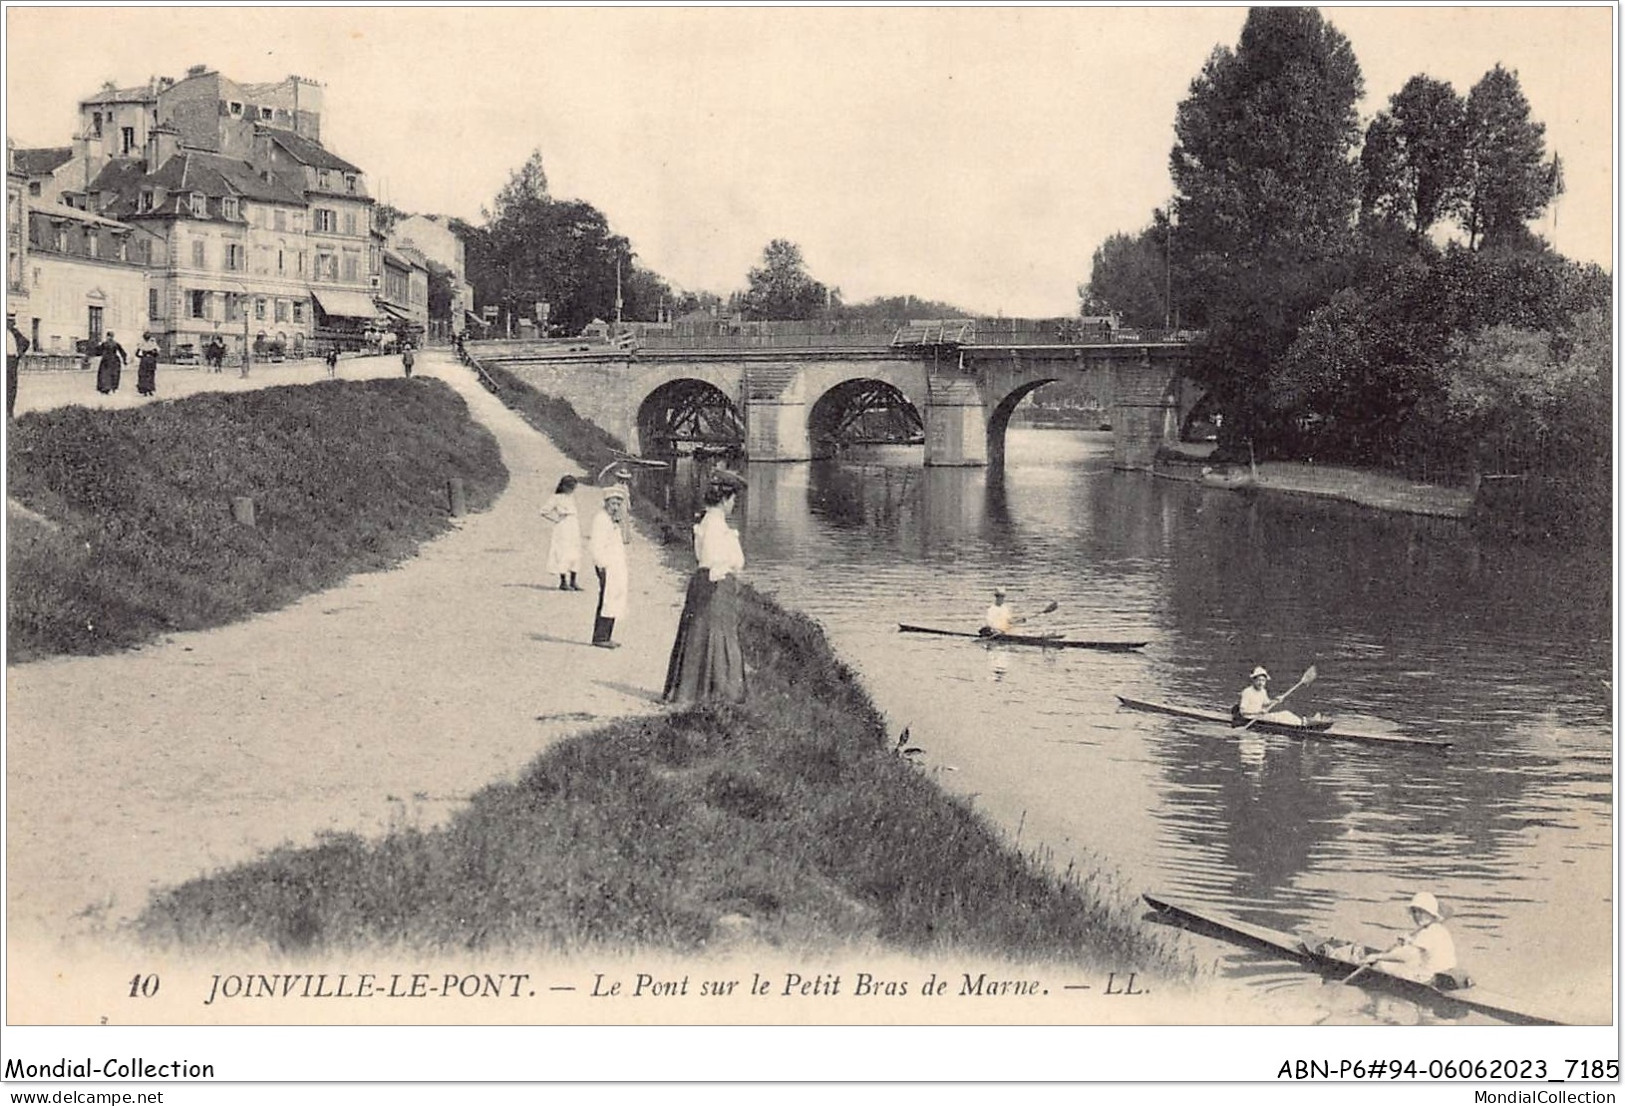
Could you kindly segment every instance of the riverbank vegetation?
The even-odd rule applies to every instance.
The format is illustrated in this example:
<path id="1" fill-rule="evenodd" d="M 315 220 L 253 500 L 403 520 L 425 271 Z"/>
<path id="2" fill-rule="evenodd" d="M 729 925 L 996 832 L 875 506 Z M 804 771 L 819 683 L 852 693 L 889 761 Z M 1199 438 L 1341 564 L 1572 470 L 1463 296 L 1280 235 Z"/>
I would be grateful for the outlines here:
<path id="1" fill-rule="evenodd" d="M 1527 484 L 1517 509 L 1532 534 L 1603 534 L 1611 515 L 1612 279 L 1600 268 L 1563 259 L 1529 228 L 1563 192 L 1562 173 L 1514 73 L 1494 64 L 1464 97 L 1447 83 L 1415 75 L 1362 130 L 1356 106 L 1365 87 L 1349 41 L 1313 8 L 1262 8 L 1250 12 L 1237 47 L 1216 49 L 1177 111 L 1171 165 L 1177 194 L 1138 234 L 1116 234 L 1098 249 L 1084 297 L 1088 312 L 1120 311 L 1128 325 L 1158 326 L 1170 318 L 1202 332 L 1191 373 L 1209 390 L 1205 415 L 1220 414 L 1220 458 L 1244 459 L 1249 442 L 1260 458 L 1304 459 L 1384 469 L 1427 481 L 1466 483 L 1484 474 L 1518 474 Z"/>
<path id="2" fill-rule="evenodd" d="M 746 588 L 740 638 L 750 665 L 751 693 L 744 706 L 708 705 L 613 724 L 555 745 L 536 759 L 517 782 L 487 787 L 442 829 L 402 829 L 376 842 L 345 834 L 181 886 L 155 899 L 137 924 L 142 936 L 160 944 L 245 946 L 321 952 L 379 943 L 451 952 L 543 945 L 562 952 L 631 947 L 694 955 L 733 941 L 797 951 L 881 944 L 899 952 L 971 953 L 1186 976 L 1194 969 L 1171 934 L 1140 922 L 1134 900 L 1099 872 L 1051 871 L 1039 858 L 1022 856 L 965 802 L 949 796 L 895 749 L 882 719 L 815 623 Z M 491 368 L 489 385 L 535 427 L 582 450 L 571 459 L 590 469 L 614 440 L 499 368 Z M 635 506 L 644 525 L 673 525 L 644 497 Z"/>
<path id="3" fill-rule="evenodd" d="M 471 420 L 463 400 L 438 381 L 383 380 L 269 388 L 234 394 L 206 394 L 122 411 L 71 406 L 21 415 L 8 434 L 8 656 L 13 663 L 52 655 L 105 653 L 147 642 L 166 633 L 224 625 L 331 586 L 350 574 L 392 566 L 450 526 L 446 483 L 461 477 L 470 509 L 487 507 L 508 481 L 494 437 Z M 234 520 L 233 499 L 253 500 L 253 526 Z"/>

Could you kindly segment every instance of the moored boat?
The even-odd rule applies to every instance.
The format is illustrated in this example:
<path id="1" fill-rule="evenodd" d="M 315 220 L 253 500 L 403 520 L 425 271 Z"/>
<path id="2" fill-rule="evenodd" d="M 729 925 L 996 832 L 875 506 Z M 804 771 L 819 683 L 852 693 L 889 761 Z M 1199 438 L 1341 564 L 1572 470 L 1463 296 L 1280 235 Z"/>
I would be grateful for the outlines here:
<path id="1" fill-rule="evenodd" d="M 1440 750 L 1449 749 L 1451 742 L 1439 739 L 1385 734 L 1369 734 L 1337 729 L 1334 723 L 1312 722 L 1304 725 L 1258 720 L 1244 727 L 1249 732 L 1262 732 L 1306 739 L 1313 738 L 1379 745 L 1410 746 Z M 1136 700 L 1118 694 L 1119 705 L 1126 708 L 1151 713 L 1156 713 L 1221 725 L 1229 729 L 1243 729 L 1234 725 L 1231 715 L 1214 711 Z"/>
<path id="2" fill-rule="evenodd" d="M 1142 898 L 1156 911 L 1158 920 L 1297 962 L 1310 970 L 1368 988 L 1377 989 L 1430 1006 L 1449 1016 L 1459 1009 L 1475 1011 L 1506 1022 L 1527 1025 L 1559 1025 L 1564 1023 L 1531 1011 L 1515 999 L 1480 988 L 1463 972 L 1440 973 L 1431 984 L 1415 981 L 1363 963 L 1367 950 L 1356 944 L 1331 941 L 1308 941 L 1296 935 L 1247 923 L 1214 912 L 1183 907 L 1145 893 Z"/>
<path id="3" fill-rule="evenodd" d="M 1107 651 L 1130 651 L 1144 647 L 1148 642 L 1141 641 L 1085 640 L 1068 639 L 1063 635 L 989 634 L 903 624 L 899 624 L 899 632 L 967 638 L 994 644 L 1062 648 L 1089 649 Z"/>

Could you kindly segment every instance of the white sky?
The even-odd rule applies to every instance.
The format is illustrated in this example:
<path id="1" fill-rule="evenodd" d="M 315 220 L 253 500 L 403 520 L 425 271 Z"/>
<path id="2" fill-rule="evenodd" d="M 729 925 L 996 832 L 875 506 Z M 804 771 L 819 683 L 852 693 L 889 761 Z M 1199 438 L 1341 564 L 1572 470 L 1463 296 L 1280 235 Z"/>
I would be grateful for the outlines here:
<path id="1" fill-rule="evenodd" d="M 642 262 L 683 289 L 733 291 L 772 237 L 798 242 L 814 277 L 841 288 L 848 301 L 906 292 L 993 314 L 1070 314 L 1094 250 L 1112 232 L 1138 230 L 1172 190 L 1167 168 L 1176 106 L 1215 45 L 1236 46 L 1246 8 L 452 8 L 355 6 L 339 8 L 6 8 L 6 131 L 19 146 L 66 145 L 74 129 L 77 102 L 110 79 L 126 87 L 203 62 L 242 82 L 274 81 L 294 72 L 326 83 L 325 144 L 367 171 L 375 194 L 409 211 L 450 213 L 472 220 L 533 148 L 541 148 L 555 195 L 589 200 L 631 241 Z M 1538 227 L 1564 255 L 1613 267 L 1615 32 L 1611 7 L 1385 7 L 1321 9 L 1351 41 L 1366 80 L 1368 117 L 1418 71 L 1451 82 L 1462 95 L 1497 61 L 1517 71 L 1549 148 L 1563 156 L 1569 193 Z"/>

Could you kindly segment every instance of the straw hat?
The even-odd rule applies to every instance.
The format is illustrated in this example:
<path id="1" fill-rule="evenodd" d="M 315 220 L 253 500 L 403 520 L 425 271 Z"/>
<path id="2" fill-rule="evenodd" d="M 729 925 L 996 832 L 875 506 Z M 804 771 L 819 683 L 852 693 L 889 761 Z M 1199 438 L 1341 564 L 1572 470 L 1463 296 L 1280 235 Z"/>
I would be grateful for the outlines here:
<path id="1" fill-rule="evenodd" d="M 1440 906 L 1435 896 L 1429 892 L 1423 891 L 1415 894 L 1409 903 L 1410 909 L 1423 911 L 1436 920 L 1442 920 L 1443 916 Z"/>
<path id="2" fill-rule="evenodd" d="M 1263 666 L 1257 666 L 1252 671 L 1249 678 L 1263 677 L 1267 679 L 1269 678 L 1269 674 Z"/>

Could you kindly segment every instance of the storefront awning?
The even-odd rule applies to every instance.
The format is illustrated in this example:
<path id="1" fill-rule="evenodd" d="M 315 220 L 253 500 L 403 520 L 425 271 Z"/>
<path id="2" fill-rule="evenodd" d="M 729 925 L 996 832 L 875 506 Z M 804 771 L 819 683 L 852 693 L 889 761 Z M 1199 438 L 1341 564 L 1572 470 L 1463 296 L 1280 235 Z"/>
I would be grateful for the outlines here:
<path id="1" fill-rule="evenodd" d="M 364 293 L 330 289 L 319 289 L 312 288 L 311 293 L 325 315 L 363 319 L 372 319 L 377 317 L 379 313 L 371 297 Z"/>
<path id="2" fill-rule="evenodd" d="M 389 316 L 399 321 L 408 322 L 412 321 L 409 313 L 402 309 L 398 308 L 387 302 L 383 301 L 378 301 L 378 306 Z"/>

